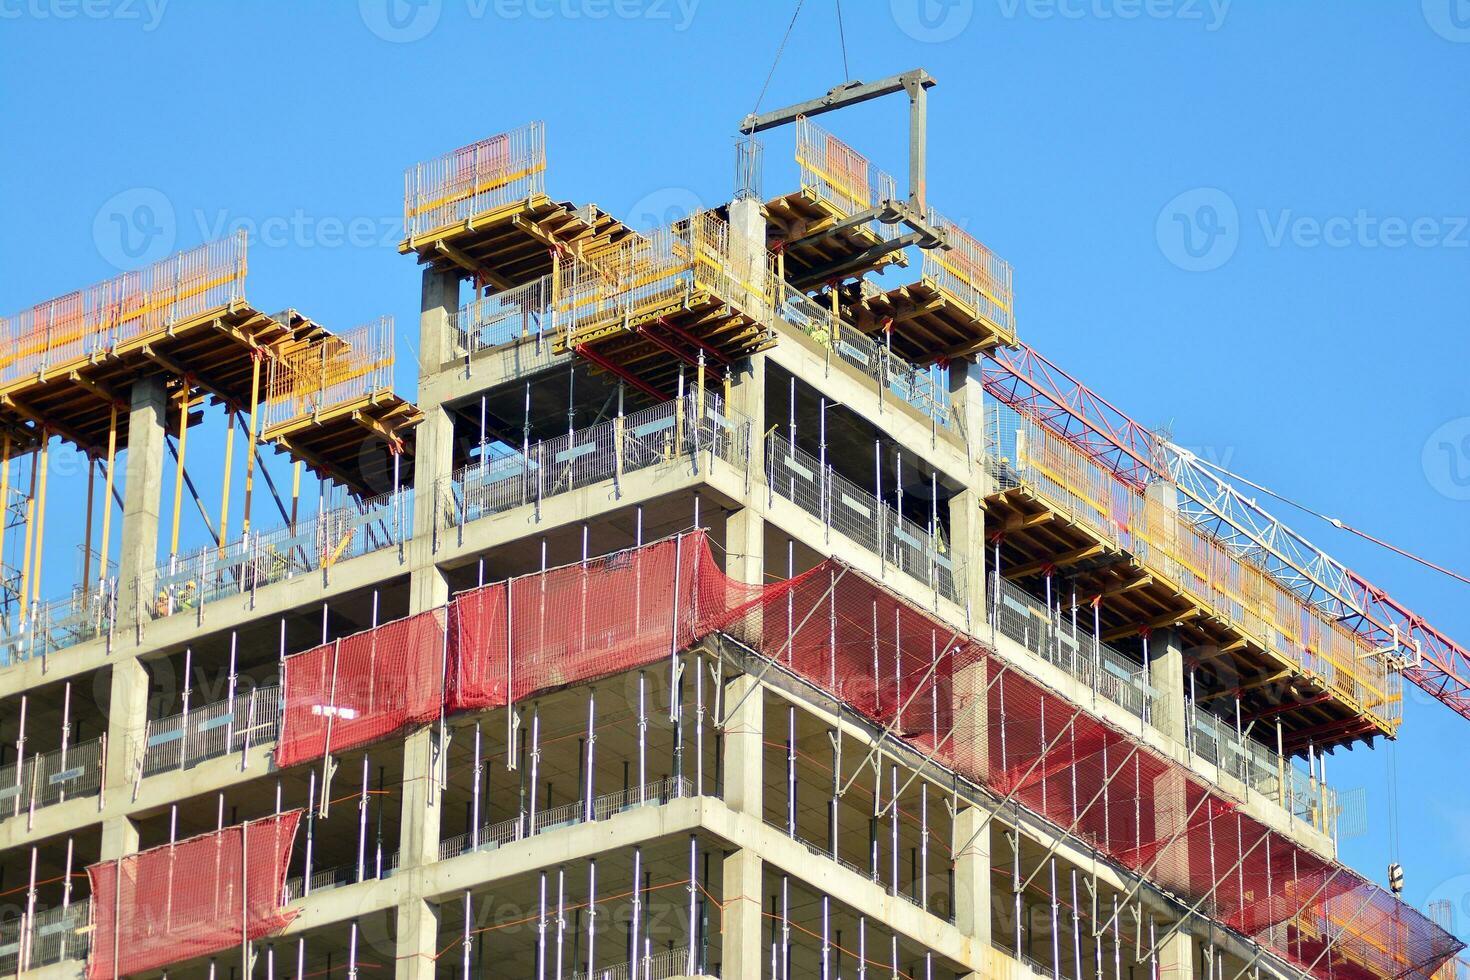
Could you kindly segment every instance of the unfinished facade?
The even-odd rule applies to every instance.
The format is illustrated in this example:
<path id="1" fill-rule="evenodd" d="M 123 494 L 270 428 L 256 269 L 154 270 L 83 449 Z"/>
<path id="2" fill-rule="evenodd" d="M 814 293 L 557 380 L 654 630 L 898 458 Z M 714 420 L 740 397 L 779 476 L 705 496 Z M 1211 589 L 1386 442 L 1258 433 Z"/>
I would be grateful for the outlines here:
<path id="1" fill-rule="evenodd" d="M 39 976 L 644 978 L 1429 977 L 1453 968 L 1460 944 L 1442 928 L 1336 860 L 1336 801 L 1325 763 L 1333 751 L 1396 734 L 1404 679 L 1435 683 L 1437 632 L 1390 623 L 1386 596 L 1350 616 L 1354 575 L 1268 541 L 1171 448 L 1016 339 L 1010 266 L 925 200 L 922 71 L 862 97 L 905 91 L 912 110 L 909 193 L 816 123 L 818 105 L 747 122 L 733 201 L 650 231 L 548 195 L 543 128 L 534 123 L 409 169 L 402 250 L 423 265 L 417 404 L 391 394 L 392 323 L 333 334 L 294 310 L 266 316 L 244 300 L 245 242 L 221 242 L 12 317 L 0 393 L 6 506 L 24 540 L 0 665 L 0 972 Z M 105 477 L 99 547 L 88 536 L 81 584 L 61 601 L 40 594 L 47 444 L 60 438 L 90 453 Z M 178 540 L 189 429 L 221 406 L 227 423 L 226 487 L 213 540 L 190 552 Z M 756 134 L 792 123 L 794 175 L 767 195 Z M 244 451 L 244 531 L 228 526 L 235 430 Z M 293 490 L 270 483 L 262 448 L 294 460 Z M 121 486 L 119 552 L 109 556 L 114 472 Z M 321 483 L 315 511 L 301 503 L 301 469 Z M 173 477 L 175 513 L 161 514 L 162 486 Z"/>

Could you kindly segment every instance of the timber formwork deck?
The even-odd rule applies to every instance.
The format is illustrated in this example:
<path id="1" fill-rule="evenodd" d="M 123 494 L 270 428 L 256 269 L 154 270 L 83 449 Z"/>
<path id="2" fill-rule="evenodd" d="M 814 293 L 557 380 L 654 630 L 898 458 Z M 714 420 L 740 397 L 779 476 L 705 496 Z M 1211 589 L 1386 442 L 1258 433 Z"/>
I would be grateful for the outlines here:
<path id="1" fill-rule="evenodd" d="M 971 307 L 926 275 L 914 283 L 883 290 L 875 287 L 851 286 L 839 290 L 839 302 L 844 319 L 866 333 L 886 339 L 890 333 L 893 351 L 910 363 L 924 365 L 982 354 L 999 346 L 1011 346 L 1017 341 L 1015 332 Z"/>
<path id="2" fill-rule="evenodd" d="M 767 247 L 781 256 L 786 280 L 799 289 L 813 288 L 834 280 L 880 272 L 890 266 L 907 267 L 909 257 L 901 250 L 884 250 L 884 240 L 875 229 L 872 221 L 852 225 L 843 210 L 811 189 L 802 189 L 766 202 L 764 208 L 767 224 Z"/>
<path id="3" fill-rule="evenodd" d="M 1081 619 L 1093 617 L 1087 605 L 1100 596 L 1098 615 L 1102 642 L 1112 642 L 1170 628 L 1177 630 L 1184 646 L 1186 669 L 1194 669 L 1197 703 L 1240 697 L 1242 720 L 1272 726 L 1280 719 L 1287 752 L 1304 751 L 1308 741 L 1320 749 L 1396 734 L 1396 727 L 1370 705 L 1359 704 L 1308 671 L 1282 657 L 1236 623 L 1188 595 L 1184 587 L 1097 534 L 1083 522 L 1071 520 L 1025 486 L 1003 489 L 984 498 L 992 552 L 999 548 L 1001 576 L 1025 585 L 1033 594 L 1045 594 L 1045 576 L 1053 575 L 1053 587 L 1069 592 L 1062 600 L 1064 618 L 1069 617 L 1074 584 Z"/>
<path id="4" fill-rule="evenodd" d="M 675 396 L 681 369 L 691 383 L 702 353 L 709 382 L 724 376 L 725 369 L 743 357 L 775 345 L 773 333 L 755 319 L 714 294 L 701 289 L 680 304 L 654 308 L 592 329 L 580 336 L 573 350 L 593 365 L 594 369 L 612 374 L 659 401 Z"/>
<path id="5" fill-rule="evenodd" d="M 324 407 L 320 412 L 290 419 L 266 429 L 260 437 L 323 475 L 333 479 L 360 494 L 370 495 L 391 491 L 396 484 L 412 485 L 416 425 L 424 418 L 422 410 L 388 389 Z M 399 456 L 396 474 L 392 457 L 395 453 Z"/>
<path id="6" fill-rule="evenodd" d="M 593 256 L 611 247 L 634 233 L 622 222 L 593 205 L 578 208 L 570 202 L 557 202 L 540 192 L 520 200 L 508 202 L 461 221 L 407 238 L 398 246 L 400 254 L 416 253 L 420 262 L 439 268 L 456 267 L 479 283 L 503 290 L 530 282 L 554 271 L 554 254 L 567 251 Z"/>
<path id="7" fill-rule="evenodd" d="M 92 455 L 105 457 L 115 408 L 118 447 L 128 444 L 128 392 L 135 378 L 161 373 L 177 382 L 182 379 L 205 394 L 238 409 L 249 408 L 252 392 L 253 358 L 318 327 L 294 311 L 281 318 L 263 313 L 244 302 L 232 302 L 117 344 L 111 351 L 79 358 L 0 386 L 0 425 L 15 433 L 25 433 L 28 424 L 46 429 Z M 177 418 L 169 418 L 170 431 L 177 435 Z M 170 398 L 177 403 L 177 391 Z"/>

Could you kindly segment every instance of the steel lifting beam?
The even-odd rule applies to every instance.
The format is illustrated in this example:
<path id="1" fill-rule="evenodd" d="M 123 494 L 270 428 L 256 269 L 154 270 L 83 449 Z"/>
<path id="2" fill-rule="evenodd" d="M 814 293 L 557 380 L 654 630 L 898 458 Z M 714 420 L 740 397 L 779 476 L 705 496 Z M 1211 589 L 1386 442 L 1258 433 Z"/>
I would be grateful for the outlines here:
<path id="1" fill-rule="evenodd" d="M 919 68 L 870 83 L 851 81 L 832 88 L 824 96 L 767 112 L 747 115 L 740 124 L 741 133 L 752 134 L 792 123 L 799 117 L 811 117 L 892 94 L 903 92 L 909 96 L 909 188 L 908 205 L 920 216 L 926 214 L 927 105 L 927 90 L 938 82 L 923 69 Z"/>

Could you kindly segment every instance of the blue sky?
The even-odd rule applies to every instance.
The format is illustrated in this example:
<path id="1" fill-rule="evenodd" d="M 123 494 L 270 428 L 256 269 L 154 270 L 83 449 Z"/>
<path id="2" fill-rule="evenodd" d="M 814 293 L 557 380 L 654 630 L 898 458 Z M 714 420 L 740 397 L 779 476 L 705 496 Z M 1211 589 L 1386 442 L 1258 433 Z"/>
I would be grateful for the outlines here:
<path id="1" fill-rule="evenodd" d="M 1147 425 L 1169 426 L 1177 442 L 1311 506 L 1451 567 L 1470 570 L 1470 404 L 1464 377 L 1470 358 L 1470 150 L 1463 107 L 1470 102 L 1470 2 L 1437 0 L 846 0 L 844 33 L 851 75 L 867 79 L 922 65 L 940 80 L 930 102 L 930 201 L 1013 262 L 1021 334 Z M 264 310 L 293 306 L 336 328 L 392 312 L 400 322 L 400 387 L 411 392 L 418 282 L 414 262 L 396 255 L 404 166 L 536 117 L 547 121 L 552 195 L 597 203 L 642 225 L 667 211 L 729 198 L 736 122 L 754 107 L 793 3 L 684 0 L 303 0 L 299 3 L 114 0 L 0 0 L 0 118 L 9 137 L 1 192 L 0 309 L 14 311 L 240 225 L 253 233 L 248 297 Z M 1455 900 L 1460 933 L 1470 933 L 1470 803 L 1463 789 L 1468 722 L 1411 693 L 1397 753 L 1401 848 L 1411 901 Z M 1280 515 L 1457 637 L 1470 639 L 1469 590 L 1296 513 Z M 807 0 L 763 102 L 768 107 L 816 95 L 845 77 L 833 0 Z M 1329 761 L 1336 785 L 1367 788 L 1368 833 L 1342 844 L 1346 860 L 1381 881 L 1388 858 L 1386 751 L 1358 751 Z M 828 118 L 829 127 L 903 179 L 902 105 L 888 100 Z M 70 586 L 77 538 L 55 533 L 47 548 L 48 596 Z M 80 505 L 85 479 L 57 461 L 52 514 Z M 767 145 L 767 192 L 795 184 L 787 141 Z M 202 462 L 195 476 L 207 501 L 218 501 L 218 468 Z"/>

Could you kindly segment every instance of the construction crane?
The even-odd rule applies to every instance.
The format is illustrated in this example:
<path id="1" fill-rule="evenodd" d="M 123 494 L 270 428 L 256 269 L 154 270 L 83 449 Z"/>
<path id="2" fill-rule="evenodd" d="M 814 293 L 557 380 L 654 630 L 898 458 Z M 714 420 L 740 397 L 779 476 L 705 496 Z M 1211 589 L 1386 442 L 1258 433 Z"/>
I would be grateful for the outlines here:
<path id="1" fill-rule="evenodd" d="M 1470 652 L 1421 617 L 1291 529 L 1192 454 L 1147 429 L 1028 345 L 991 350 L 981 365 L 982 383 L 991 395 L 1047 424 L 1129 485 L 1141 489 L 1158 478 L 1173 483 L 1179 491 L 1181 511 L 1243 558 L 1255 561 L 1296 594 L 1371 642 L 1406 678 L 1463 717 L 1470 718 Z"/>

